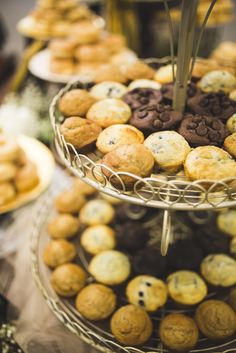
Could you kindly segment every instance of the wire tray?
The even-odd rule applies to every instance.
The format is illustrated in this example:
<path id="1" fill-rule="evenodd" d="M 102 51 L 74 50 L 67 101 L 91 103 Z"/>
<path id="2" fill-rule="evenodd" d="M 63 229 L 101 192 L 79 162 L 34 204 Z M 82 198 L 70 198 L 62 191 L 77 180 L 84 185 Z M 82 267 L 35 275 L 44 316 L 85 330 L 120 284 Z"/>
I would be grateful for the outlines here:
<path id="1" fill-rule="evenodd" d="M 49 218 L 53 216 L 52 195 L 47 195 L 40 203 L 37 214 L 35 214 L 35 219 L 31 235 L 31 244 L 30 248 L 31 264 L 31 268 L 34 279 L 48 305 L 57 318 L 73 333 L 86 343 L 102 352 L 109 353 L 117 352 L 122 353 L 168 353 L 168 350 L 164 348 L 158 337 L 154 334 L 149 342 L 145 346 L 137 348 L 131 347 L 124 347 L 117 343 L 109 330 L 109 326 L 108 321 L 94 324 L 84 319 L 75 308 L 71 300 L 59 298 L 51 286 L 50 281 L 50 272 L 43 263 L 43 251 L 48 240 L 47 229 L 47 223 Z M 199 342 L 197 347 L 190 352 L 195 353 L 233 353 L 236 349 L 236 336 L 226 342 L 216 343 L 212 342 L 205 338 L 200 338 Z M 178 310 L 170 305 L 172 304 L 167 304 L 166 308 L 152 315 L 152 319 L 155 327 L 163 316 L 171 312 L 185 312 L 189 315 L 193 314 L 193 309 Z M 87 262 L 85 254 L 79 245 L 77 238 L 78 257 L 77 262 L 87 270 Z M 210 293 L 209 297 L 227 300 L 227 291 Z M 123 297 L 121 301 L 123 305 L 126 303 Z"/>
<path id="2" fill-rule="evenodd" d="M 89 83 L 84 83 L 77 81 L 72 81 L 63 88 L 59 92 L 54 98 L 50 107 L 50 117 L 55 136 L 55 144 L 58 154 L 65 165 L 70 169 L 73 174 L 77 176 L 90 185 L 111 196 L 122 199 L 127 202 L 159 208 L 165 209 L 184 210 L 192 211 L 197 210 L 205 210 L 209 209 L 231 207 L 236 205 L 236 176 L 218 181 L 208 180 L 189 181 L 183 174 L 171 175 L 161 174 L 157 169 L 149 178 L 141 178 L 133 174 L 125 172 L 115 172 L 100 162 L 102 156 L 100 152 L 96 150 L 91 153 L 79 153 L 72 144 L 66 142 L 60 131 L 60 124 L 64 120 L 58 108 L 58 103 L 60 99 L 64 94 L 72 89 L 77 88 L 88 89 L 92 85 Z M 135 181 L 131 190 L 127 190 L 121 176 L 130 176 Z M 161 64 L 166 63 L 166 58 L 155 59 L 155 63 Z M 110 177 L 105 176 L 104 170 L 109 173 Z M 151 58 L 148 62 L 153 61 Z M 114 180 L 116 185 L 114 187 Z"/>

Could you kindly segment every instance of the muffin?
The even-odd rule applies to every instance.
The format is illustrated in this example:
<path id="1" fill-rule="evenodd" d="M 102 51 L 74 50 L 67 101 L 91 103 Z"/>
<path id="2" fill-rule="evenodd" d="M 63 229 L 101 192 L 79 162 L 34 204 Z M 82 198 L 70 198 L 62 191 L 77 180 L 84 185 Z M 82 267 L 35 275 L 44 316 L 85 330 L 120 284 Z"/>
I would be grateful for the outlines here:
<path id="1" fill-rule="evenodd" d="M 224 148 L 229 154 L 235 158 L 236 158 L 236 133 L 234 133 L 230 135 L 224 140 Z"/>
<path id="2" fill-rule="evenodd" d="M 71 144 L 78 150 L 82 148 L 91 146 L 97 139 L 98 136 L 102 130 L 100 126 L 94 122 L 78 117 L 71 117 L 66 119 L 60 127 L 61 134 L 64 136 L 66 142 Z"/>
<path id="3" fill-rule="evenodd" d="M 105 154 L 112 151 L 113 150 L 122 145 L 126 144 L 143 143 L 144 139 L 143 133 L 134 127 L 129 125 L 123 124 L 117 124 L 109 127 L 103 130 L 99 135 L 96 144 L 97 148 L 103 153 Z"/>
<path id="4" fill-rule="evenodd" d="M 85 196 L 89 196 L 94 194 L 96 191 L 96 189 L 88 184 L 84 182 L 80 179 L 78 178 L 74 178 L 73 181 L 73 189 L 75 189 L 81 194 Z"/>
<path id="5" fill-rule="evenodd" d="M 126 93 L 127 89 L 128 88 L 124 85 L 120 83 L 112 81 L 104 81 L 106 82 L 102 82 L 95 85 L 91 88 L 90 93 L 95 99 L 100 100 L 110 98 L 120 98 Z"/>
<path id="6" fill-rule="evenodd" d="M 236 88 L 236 78 L 230 73 L 226 71 L 220 70 L 213 70 L 215 71 L 211 71 L 202 77 L 201 81 L 199 82 L 199 86 L 203 92 L 218 92 L 222 91 L 226 93 L 228 93 Z"/>
<path id="7" fill-rule="evenodd" d="M 152 322 L 150 318 L 146 312 L 142 309 L 136 306 L 132 305 L 126 305 L 117 310 L 113 315 L 111 321 L 111 330 L 117 341 L 124 345 L 129 346 L 139 346 L 145 343 L 150 337 L 152 333 Z"/>
<path id="8" fill-rule="evenodd" d="M 154 159 L 151 152 L 147 148 L 141 144 L 134 143 L 136 144 L 122 145 L 110 152 L 105 155 L 102 160 L 102 164 L 113 170 L 115 173 L 122 172 L 127 173 L 131 173 L 139 177 L 144 178 L 150 175 L 154 165 Z M 124 184 L 126 188 L 131 188 L 138 178 L 136 179 L 128 175 L 119 175 L 119 177 L 113 176 L 109 169 L 103 168 L 103 173 L 108 177 L 110 182 L 114 185 L 119 188 L 123 187 L 121 180 Z"/>
<path id="9" fill-rule="evenodd" d="M 190 350 L 194 348 L 197 343 L 199 334 L 198 329 L 193 319 L 183 314 L 174 313 L 166 316 L 162 319 L 160 325 L 159 330 L 159 334 L 161 341 L 167 348 L 176 352 L 185 352 Z"/>
<path id="10" fill-rule="evenodd" d="M 74 24 L 71 29 L 72 37 L 74 42 L 79 45 L 86 44 L 96 43 L 99 39 L 101 34 L 101 29 L 95 25 L 90 21 L 85 21 Z"/>
<path id="11" fill-rule="evenodd" d="M 103 63 L 103 64 L 109 60 L 110 53 L 108 49 L 104 46 L 103 45 L 98 43 L 99 44 L 88 45 L 84 45 L 78 46 L 75 52 L 75 57 L 78 61 L 82 63 L 85 62 L 85 63 L 92 62 L 99 62 Z"/>
<path id="12" fill-rule="evenodd" d="M 67 59 L 60 59 L 52 57 L 50 60 L 49 65 L 49 69 L 52 73 L 66 75 L 71 75 L 74 73 L 75 69 L 75 64 L 73 60 L 71 58 Z"/>
<path id="13" fill-rule="evenodd" d="M 31 190 L 34 188 L 38 185 L 40 181 L 35 164 L 31 162 L 27 162 L 27 164 L 17 170 L 14 180 L 14 183 L 16 188 L 18 192 L 26 192 Z"/>
<path id="14" fill-rule="evenodd" d="M 59 108 L 62 114 L 67 117 L 74 116 L 84 117 L 88 111 L 91 106 L 96 102 L 96 100 L 90 93 L 85 90 L 81 89 L 74 89 L 65 93 L 61 98 L 59 104 Z"/>
<path id="15" fill-rule="evenodd" d="M 128 90 L 132 90 L 138 88 L 150 88 L 159 90 L 161 88 L 161 84 L 153 80 L 145 79 L 138 79 L 131 82 L 128 87 Z"/>
<path id="16" fill-rule="evenodd" d="M 202 261 L 201 266 L 201 272 L 202 276 L 206 279 L 206 281 L 215 286 L 229 287 L 236 284 L 236 261 L 232 258 L 227 255 L 223 254 L 212 254 L 214 255 L 209 255 Z"/>
<path id="17" fill-rule="evenodd" d="M 43 258 L 46 265 L 52 268 L 54 268 L 61 265 L 72 261 L 76 256 L 76 250 L 75 245 L 63 239 L 58 239 L 60 240 L 54 240 L 50 241 L 44 250 Z"/>
<path id="18" fill-rule="evenodd" d="M 16 191 L 12 183 L 8 182 L 3 182 L 5 183 L 0 183 L 0 206 L 2 206 L 14 200 L 16 196 Z"/>
<path id="19" fill-rule="evenodd" d="M 75 45 L 72 41 L 63 39 L 55 39 L 57 40 L 52 40 L 49 44 L 49 49 L 52 56 L 59 59 L 64 59 L 73 58 L 74 55 Z"/>
<path id="20" fill-rule="evenodd" d="M 87 277 L 87 276 L 84 270 L 79 266 L 75 264 L 74 264 L 69 263 L 58 266 L 52 273 L 51 278 L 51 282 L 52 286 L 56 292 L 58 294 L 65 297 L 71 297 L 75 295 L 84 287 Z"/>
<path id="21" fill-rule="evenodd" d="M 168 276 L 167 281 L 168 291 L 171 298 L 176 302 L 183 305 L 194 305 L 202 301 L 206 297 L 207 293 L 207 287 L 205 283 L 202 279 L 197 273 L 190 271 L 185 271 L 181 270 L 183 271 L 178 271 Z"/>
<path id="22" fill-rule="evenodd" d="M 124 254 L 118 251 L 112 250 L 108 250 L 100 253 L 93 257 L 89 265 L 89 271 L 94 278 L 99 282 L 108 285 L 117 285 L 123 282 L 127 279 L 130 274 L 130 263 L 128 257 Z"/>
<path id="23" fill-rule="evenodd" d="M 119 99 L 112 98 L 108 98 L 99 101 L 92 106 L 89 110 L 87 114 L 87 119 L 95 123 L 104 128 L 116 124 L 124 124 L 130 119 L 131 115 L 131 111 L 128 105 Z"/>
<path id="24" fill-rule="evenodd" d="M 102 320 L 108 318 L 112 314 L 116 307 L 116 295 L 112 289 L 108 287 L 101 284 L 94 283 L 87 286 L 81 290 L 76 299 L 76 308 L 80 313 L 84 317 L 88 320 L 95 321 Z"/>
<path id="25" fill-rule="evenodd" d="M 78 218 L 71 216 L 73 215 L 67 214 L 62 214 L 58 215 L 49 222 L 48 227 L 48 232 L 52 238 L 56 239 L 63 238 L 68 238 L 72 237 L 78 232 L 80 224 Z"/>
<path id="26" fill-rule="evenodd" d="M 143 62 L 139 60 L 135 60 L 137 61 L 128 64 L 124 64 L 122 67 L 122 72 L 128 80 L 132 80 L 131 81 L 139 79 L 152 79 L 154 76 L 155 72 L 150 66 Z"/>
<path id="27" fill-rule="evenodd" d="M 114 209 L 107 201 L 100 199 L 95 199 L 86 203 L 86 204 L 81 210 L 79 216 L 80 220 L 82 223 L 90 226 L 102 224 L 108 224 L 113 220 L 115 212 L 114 213 Z"/>
<path id="28" fill-rule="evenodd" d="M 54 204 L 57 211 L 63 213 L 78 213 L 78 212 L 85 203 L 86 201 L 83 195 L 75 188 L 71 188 L 71 189 L 61 192 L 56 198 Z"/>
<path id="29" fill-rule="evenodd" d="M 217 217 L 217 225 L 221 231 L 228 235 L 232 237 L 236 237 L 236 210 L 232 209 L 229 209 L 225 211 L 220 213 L 219 214 Z"/>
<path id="30" fill-rule="evenodd" d="M 114 81 L 119 83 L 124 84 L 127 82 L 127 78 L 125 76 L 121 71 L 120 68 L 113 64 L 105 64 L 101 66 L 100 66 L 99 70 L 96 71 L 94 77 L 93 81 L 98 84 L 99 83 L 101 83 L 105 81 Z"/>
<path id="31" fill-rule="evenodd" d="M 167 288 L 165 284 L 162 280 L 156 278 L 148 275 L 142 275 L 133 278 L 128 284 L 126 288 L 126 295 L 128 299 L 129 303 L 142 307 L 145 311 L 153 312 L 157 310 L 161 307 L 166 303 L 168 294 L 167 292 Z"/>
<path id="32" fill-rule="evenodd" d="M 96 225 L 88 227 L 81 235 L 80 242 L 81 242 L 81 246 L 89 253 L 93 255 L 95 255 L 105 250 L 111 250 L 115 248 L 116 242 L 115 237 L 115 233 L 112 228 L 109 227 L 101 224 L 102 225 Z"/>
<path id="33" fill-rule="evenodd" d="M 236 327 L 236 315 L 229 305 L 222 301 L 218 300 L 208 300 L 199 305 L 196 311 L 195 315 L 195 319 L 198 326 L 201 332 L 208 338 L 214 340 L 221 340 L 226 339 L 230 337 L 235 333 Z"/>

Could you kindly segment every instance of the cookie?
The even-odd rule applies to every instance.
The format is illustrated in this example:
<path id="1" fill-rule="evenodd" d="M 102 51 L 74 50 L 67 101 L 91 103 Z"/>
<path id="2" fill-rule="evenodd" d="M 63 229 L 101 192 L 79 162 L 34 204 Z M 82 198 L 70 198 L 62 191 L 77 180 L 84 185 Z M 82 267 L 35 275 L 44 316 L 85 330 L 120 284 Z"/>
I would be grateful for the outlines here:
<path id="1" fill-rule="evenodd" d="M 127 89 L 128 88 L 124 85 L 120 83 L 112 81 L 105 81 L 107 82 L 102 82 L 93 86 L 90 91 L 90 93 L 95 99 L 100 100 L 108 98 L 120 98 L 126 93 Z"/>
<path id="2" fill-rule="evenodd" d="M 95 225 L 87 228 L 81 235 L 80 242 L 81 242 L 81 246 L 89 253 L 95 255 L 105 250 L 110 250 L 114 248 L 116 244 L 115 235 L 115 233 L 112 228 L 109 227 L 105 225 Z"/>
<path id="3" fill-rule="evenodd" d="M 174 81 L 173 74 L 173 69 L 171 64 L 167 64 L 169 65 L 162 66 L 157 70 L 155 74 L 154 79 L 155 80 L 161 84 L 164 84 L 169 83 Z M 174 67 L 174 71 L 176 72 L 176 64 Z"/>
<path id="4" fill-rule="evenodd" d="M 202 261 L 201 266 L 201 273 L 205 280 L 211 284 L 215 286 L 229 287 L 236 284 L 236 261 L 232 258 L 227 255 L 223 254 L 212 254 L 214 255 L 209 255 Z"/>
<path id="5" fill-rule="evenodd" d="M 71 117 L 66 119 L 60 127 L 60 131 L 61 133 L 64 137 L 66 142 L 73 145 L 78 150 L 94 143 L 96 140 L 99 134 L 102 130 L 100 126 L 96 123 L 92 121 L 78 117 Z"/>
<path id="6" fill-rule="evenodd" d="M 87 114 L 87 119 L 100 126 L 104 128 L 116 124 L 124 124 L 130 119 L 131 115 L 131 111 L 129 107 L 126 103 L 121 100 L 113 98 L 107 98 L 96 103 L 90 108 Z"/>
<path id="7" fill-rule="evenodd" d="M 203 94 L 197 95 L 191 98 L 187 101 L 188 106 L 194 114 L 198 114 L 202 116 L 210 116 L 218 118 L 224 121 L 236 113 L 236 101 L 231 100 L 226 94 L 222 93 L 209 93 L 207 94 Z"/>
<path id="8" fill-rule="evenodd" d="M 148 246 L 141 250 L 136 253 L 132 258 L 132 263 L 134 271 L 137 274 L 144 274 L 144 275 L 148 273 L 149 275 L 163 278 L 165 276 L 167 269 L 167 261 L 166 257 L 161 256 L 159 250 L 151 246 Z"/>
<path id="9" fill-rule="evenodd" d="M 120 68 L 113 64 L 105 64 L 101 66 L 100 66 L 98 70 L 96 70 L 93 80 L 96 83 L 101 83 L 105 81 L 114 81 L 119 83 L 124 84 L 127 82 L 127 79 L 123 74 L 120 69 Z"/>
<path id="10" fill-rule="evenodd" d="M 103 284 L 110 285 L 116 285 L 120 284 L 126 280 L 129 276 L 131 271 L 129 259 L 126 255 L 118 251 L 112 250 L 108 250 L 100 253 L 94 256 L 89 264 L 89 271 L 92 276 L 99 282 Z"/>
<path id="11" fill-rule="evenodd" d="M 161 341 L 167 348 L 176 352 L 187 352 L 195 347 L 198 341 L 199 332 L 194 320 L 186 315 L 177 313 L 173 313 L 166 316 L 162 319 L 159 328 L 159 334 Z"/>
<path id="12" fill-rule="evenodd" d="M 171 170 L 175 171 L 181 168 L 187 156 L 190 151 L 190 147 L 185 139 L 181 135 L 174 131 L 163 131 L 161 132 L 157 132 L 152 134 L 144 141 L 144 145 L 151 151 L 155 160 L 157 164 L 161 169 L 169 171 Z"/>
<path id="13" fill-rule="evenodd" d="M 115 212 L 114 213 L 114 209 L 107 201 L 100 199 L 95 199 L 86 203 L 81 210 L 79 216 L 80 220 L 82 223 L 90 226 L 102 224 L 108 224 L 113 220 Z"/>
<path id="14" fill-rule="evenodd" d="M 227 120 L 226 125 L 226 127 L 231 134 L 236 132 L 236 114 L 234 114 Z"/>
<path id="15" fill-rule="evenodd" d="M 136 306 L 132 305 L 127 305 L 118 309 L 112 317 L 111 322 L 111 330 L 117 341 L 126 346 L 139 346 L 145 343 L 150 337 L 152 333 L 153 325 L 152 327 L 152 322 L 150 318 L 146 312 L 142 309 Z"/>
<path id="16" fill-rule="evenodd" d="M 139 306 L 145 310 L 150 312 L 154 312 L 164 305 L 166 303 L 168 294 L 167 293 L 167 287 L 163 281 L 151 276 L 147 275 L 142 275 L 133 278 L 128 284 L 126 288 L 126 295 L 128 299 L 129 303 Z"/>
<path id="17" fill-rule="evenodd" d="M 86 272 L 79 266 L 75 264 L 68 263 L 58 266 L 52 273 L 51 278 L 51 282 L 52 286 L 56 292 L 58 294 L 65 297 L 72 297 L 78 293 L 84 286 L 87 278 Z"/>
<path id="18" fill-rule="evenodd" d="M 132 81 L 140 79 L 151 79 L 154 77 L 155 71 L 147 64 L 140 60 L 136 60 L 135 62 L 131 63 L 124 63 L 122 67 L 122 72 L 128 80 L 132 80 Z"/>
<path id="19" fill-rule="evenodd" d="M 161 84 L 153 80 L 145 79 L 138 79 L 133 81 L 129 84 L 128 89 L 129 91 L 138 88 L 150 88 L 159 90 L 161 88 Z"/>
<path id="20" fill-rule="evenodd" d="M 126 145 L 122 145 L 110 152 L 105 155 L 102 160 L 102 164 L 113 170 L 116 173 L 121 172 L 134 174 L 138 177 L 144 178 L 150 175 L 154 165 L 154 159 L 150 151 L 144 145 L 135 143 L 137 144 Z M 103 167 L 103 172 L 107 177 L 111 183 L 117 187 L 121 188 L 122 186 L 120 180 L 121 179 L 126 188 L 131 188 L 136 181 L 136 179 L 131 176 L 124 174 L 125 175 L 120 174 L 119 177 L 113 176 L 111 172 L 107 169 Z"/>
<path id="21" fill-rule="evenodd" d="M 202 301 L 206 297 L 207 293 L 207 287 L 205 283 L 201 277 L 197 273 L 190 271 L 178 271 L 168 276 L 167 281 L 168 291 L 171 298 L 176 302 L 183 305 L 194 305 Z"/>
<path id="22" fill-rule="evenodd" d="M 185 161 L 184 167 L 186 175 L 192 180 L 206 179 L 213 180 L 219 180 L 230 177 L 236 177 L 236 163 L 228 153 L 217 147 L 213 146 L 203 146 L 196 148 L 189 153 Z"/>
<path id="23" fill-rule="evenodd" d="M 96 102 L 96 100 L 90 93 L 85 90 L 81 89 L 74 89 L 65 93 L 61 98 L 59 102 L 59 109 L 63 115 L 67 117 L 71 116 L 75 116 L 84 117 L 88 111 L 91 106 Z"/>
<path id="24" fill-rule="evenodd" d="M 122 224 L 119 223 L 116 228 L 116 233 L 117 247 L 130 252 L 134 252 L 141 249 L 145 246 L 149 239 L 149 235 L 147 230 L 143 226 L 142 222 L 134 221 L 129 220 Z"/>
<path id="25" fill-rule="evenodd" d="M 98 137 L 96 145 L 97 147 L 101 152 L 105 154 L 112 151 L 113 150 L 122 145 L 127 144 L 143 143 L 144 139 L 143 133 L 134 127 L 129 125 L 121 124 L 117 124 L 108 127 L 102 131 Z"/>
<path id="26" fill-rule="evenodd" d="M 72 237 L 78 232 L 80 225 L 78 218 L 71 216 L 73 215 L 67 214 L 59 214 L 48 223 L 48 232 L 52 238 L 56 239 L 65 238 L 63 239 Z"/>
<path id="27" fill-rule="evenodd" d="M 155 89 L 149 88 L 136 88 L 131 91 L 128 91 L 122 98 L 130 107 L 133 111 L 145 105 L 155 105 L 161 101 L 162 99 L 162 95 L 160 91 Z"/>
<path id="28" fill-rule="evenodd" d="M 210 339 L 215 340 L 221 340 L 226 339 L 232 336 L 236 329 L 236 316 L 234 312 L 229 305 L 222 301 L 218 300 L 208 300 L 199 305 L 196 311 L 195 316 L 195 320 L 199 328 L 203 335 Z"/>
<path id="29" fill-rule="evenodd" d="M 86 202 L 84 195 L 76 188 L 71 188 L 68 190 L 66 190 L 62 192 L 55 198 L 54 205 L 57 211 L 61 213 L 69 213 L 76 214 Z"/>
<path id="30" fill-rule="evenodd" d="M 182 119 L 182 114 L 178 112 L 173 110 L 170 105 L 156 104 L 148 104 L 150 105 L 145 105 L 135 110 L 129 122 L 132 125 L 145 132 L 145 133 L 149 133 L 162 130 L 174 129 L 174 128 Z"/>
<path id="31" fill-rule="evenodd" d="M 203 92 L 218 92 L 222 91 L 226 93 L 230 92 L 236 88 L 236 78 L 230 73 L 226 71 L 220 70 L 215 70 L 210 72 L 203 76 L 198 85 Z"/>
<path id="32" fill-rule="evenodd" d="M 58 239 L 60 240 L 56 240 L 50 241 L 44 250 L 43 257 L 43 259 L 46 265 L 52 268 L 54 268 L 60 265 L 70 262 L 75 258 L 77 253 L 75 245 L 63 239 Z"/>
<path id="33" fill-rule="evenodd" d="M 235 158 L 236 158 L 236 133 L 234 133 L 230 135 L 224 140 L 224 148 L 229 154 Z"/>
<path id="34" fill-rule="evenodd" d="M 207 145 L 222 146 L 226 136 L 227 136 L 227 131 L 225 125 L 221 120 L 216 118 L 217 117 L 212 117 L 196 115 L 189 114 L 183 119 L 178 130 L 179 134 L 180 134 L 187 140 L 190 145 L 194 147 Z"/>
<path id="35" fill-rule="evenodd" d="M 76 308 L 84 318 L 91 321 L 95 321 L 102 320 L 108 318 L 112 314 L 116 307 L 116 295 L 112 289 L 101 284 L 94 283 L 87 286 L 80 291 L 76 299 Z"/>
<path id="36" fill-rule="evenodd" d="M 221 231 L 228 235 L 232 237 L 236 237 L 236 210 L 232 209 L 229 209 L 225 211 L 218 214 L 217 219 L 217 225 Z"/>

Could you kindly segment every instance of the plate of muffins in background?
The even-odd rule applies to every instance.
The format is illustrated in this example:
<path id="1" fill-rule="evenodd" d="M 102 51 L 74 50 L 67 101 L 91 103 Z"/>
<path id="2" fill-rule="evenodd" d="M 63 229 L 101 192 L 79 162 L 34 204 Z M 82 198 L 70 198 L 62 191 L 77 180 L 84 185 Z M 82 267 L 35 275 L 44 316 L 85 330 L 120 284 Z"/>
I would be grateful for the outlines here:
<path id="1" fill-rule="evenodd" d="M 134 211 L 130 214 L 126 205 L 118 200 L 99 193 L 78 179 L 74 179 L 73 186 L 59 193 L 54 200 L 54 210 L 51 200 L 47 210 L 47 221 L 43 220 L 38 235 L 37 255 L 40 268 L 40 279 L 49 296 L 56 297 L 63 305 L 61 310 L 66 307 L 72 313 L 71 321 L 86 324 L 86 330 L 101 335 L 103 340 L 113 340 L 125 347 L 138 347 L 145 351 L 157 351 L 162 346 L 169 351 L 184 352 L 195 348 L 196 352 L 219 346 L 225 347 L 235 340 L 236 320 L 236 268 L 235 251 L 231 239 L 236 236 L 236 227 L 225 233 L 225 225 L 234 214 L 218 213 L 210 224 L 196 226 L 194 230 L 171 244 L 167 257 L 161 257 L 159 248 L 160 242 L 153 243 L 152 227 L 154 215 L 153 210 L 134 205 Z"/>

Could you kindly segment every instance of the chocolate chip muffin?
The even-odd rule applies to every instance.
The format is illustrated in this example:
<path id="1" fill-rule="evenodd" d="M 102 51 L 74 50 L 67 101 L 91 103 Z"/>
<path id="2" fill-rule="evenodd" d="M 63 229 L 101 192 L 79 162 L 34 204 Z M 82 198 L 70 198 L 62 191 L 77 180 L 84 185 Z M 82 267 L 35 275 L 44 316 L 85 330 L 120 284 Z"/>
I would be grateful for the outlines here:
<path id="1" fill-rule="evenodd" d="M 201 332 L 208 338 L 214 340 L 221 340 L 226 339 L 230 337 L 235 333 L 236 327 L 236 314 L 230 306 L 224 302 L 219 300 L 208 300 L 199 305 L 196 311 L 195 315 L 195 319 L 198 326 Z"/>

